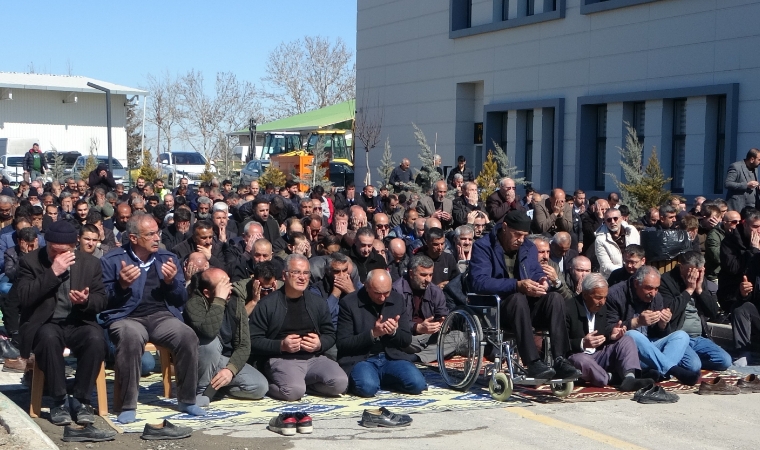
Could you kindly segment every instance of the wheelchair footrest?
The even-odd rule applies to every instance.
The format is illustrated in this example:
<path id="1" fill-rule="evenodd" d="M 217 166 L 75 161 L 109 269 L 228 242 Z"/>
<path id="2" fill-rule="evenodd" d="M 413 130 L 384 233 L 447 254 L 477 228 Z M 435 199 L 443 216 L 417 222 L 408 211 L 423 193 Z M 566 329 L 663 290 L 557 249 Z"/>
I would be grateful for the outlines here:
<path id="1" fill-rule="evenodd" d="M 574 382 L 579 378 L 554 379 L 545 379 L 523 378 L 517 378 L 513 380 L 513 384 L 517 385 L 538 386 L 553 383 L 561 383 Z"/>

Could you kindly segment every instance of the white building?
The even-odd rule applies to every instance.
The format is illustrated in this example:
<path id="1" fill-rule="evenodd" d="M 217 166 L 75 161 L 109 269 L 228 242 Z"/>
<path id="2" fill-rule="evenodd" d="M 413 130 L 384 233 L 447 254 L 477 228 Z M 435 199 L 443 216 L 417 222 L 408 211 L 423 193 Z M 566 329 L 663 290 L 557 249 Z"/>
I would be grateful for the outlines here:
<path id="1" fill-rule="evenodd" d="M 591 195 L 617 190 L 608 173 L 621 174 L 617 147 L 624 146 L 624 121 L 630 122 L 643 138 L 646 159 L 655 147 L 665 174 L 673 177 L 671 190 L 688 195 L 722 196 L 725 171 L 730 163 L 743 158 L 749 148 L 760 145 L 760 0 L 359 0 L 357 27 L 357 107 L 379 101 L 384 109 L 383 136 L 389 135 L 395 161 L 417 153 L 411 122 L 421 126 L 431 145 L 437 132 L 437 148 L 446 166 L 453 166 L 457 155 L 465 154 L 476 175 L 493 140 L 500 143 L 541 193 L 553 187 L 581 188 Z M 382 151 L 375 151 L 370 158 L 374 178 Z M 362 162 L 358 160 L 356 180 L 362 180 Z"/>
<path id="2" fill-rule="evenodd" d="M 137 100 L 135 96 L 142 97 L 143 105 L 146 91 L 79 76 L 66 76 L 0 72 L 0 143 L 18 139 L 38 140 L 42 151 L 77 151 L 84 155 L 88 155 L 93 141 L 97 144 L 97 154 L 107 156 L 106 93 L 87 86 L 88 81 L 111 90 L 112 138 L 113 156 L 126 167 L 126 103 Z"/>

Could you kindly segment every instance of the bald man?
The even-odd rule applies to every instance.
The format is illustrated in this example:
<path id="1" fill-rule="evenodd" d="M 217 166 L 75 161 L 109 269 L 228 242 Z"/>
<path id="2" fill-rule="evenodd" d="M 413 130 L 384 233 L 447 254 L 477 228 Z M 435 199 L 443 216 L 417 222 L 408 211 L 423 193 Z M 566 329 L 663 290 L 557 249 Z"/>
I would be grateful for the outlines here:
<path id="1" fill-rule="evenodd" d="M 391 260 L 388 264 L 388 270 L 394 282 L 405 275 L 407 271 L 408 258 L 406 254 L 406 245 L 403 239 L 395 238 L 389 242 L 388 248 Z"/>
<path id="2" fill-rule="evenodd" d="M 349 376 L 349 392 L 361 397 L 373 397 L 379 389 L 390 390 L 402 393 L 417 395 L 427 388 L 424 377 L 411 361 L 411 356 L 404 351 L 411 343 L 411 318 L 403 297 L 392 289 L 392 279 L 386 270 L 375 269 L 369 272 L 365 285 L 357 291 L 341 299 L 336 343 L 338 350 L 338 362 Z"/>
<path id="3" fill-rule="evenodd" d="M 231 295 L 232 291 L 229 276 L 222 269 L 212 268 L 201 273 L 197 287 L 186 304 L 183 314 L 187 325 L 193 329 L 199 338 L 198 373 L 198 404 L 205 407 L 213 398 L 215 393 L 224 388 L 231 397 L 254 400 L 262 398 L 268 390 L 268 382 L 260 372 L 246 363 L 251 351 L 250 336 L 245 300 Z"/>
<path id="4" fill-rule="evenodd" d="M 558 265 L 561 273 L 566 273 L 570 267 L 570 263 L 579 253 L 571 247 L 572 238 L 569 232 L 561 231 L 556 233 L 551 242 L 550 247 L 550 259 Z"/>
<path id="5" fill-rule="evenodd" d="M 404 158 L 399 166 L 393 169 L 389 178 L 389 182 L 394 188 L 394 192 L 398 193 L 405 189 L 405 184 L 411 184 L 413 180 L 412 172 L 410 169 L 410 161 L 406 158 Z"/>
<path id="6" fill-rule="evenodd" d="M 531 229 L 533 233 L 553 235 L 560 231 L 572 232 L 573 221 L 572 214 L 572 204 L 566 202 L 566 196 L 564 190 L 558 188 L 553 190 L 551 196 L 547 199 L 536 204 Z"/>
<path id="7" fill-rule="evenodd" d="M 187 258 L 184 262 L 184 266 L 185 280 L 186 286 L 190 284 L 192 278 L 195 274 L 200 273 L 206 271 L 209 267 L 208 261 L 203 253 L 199 252 L 192 252 Z"/>
<path id="8" fill-rule="evenodd" d="M 438 219 L 441 223 L 444 230 L 452 229 L 453 223 L 453 204 L 452 200 L 446 197 L 448 190 L 446 182 L 442 180 L 435 183 L 432 196 L 423 196 L 418 203 L 416 207 L 418 213 L 422 216 Z"/>

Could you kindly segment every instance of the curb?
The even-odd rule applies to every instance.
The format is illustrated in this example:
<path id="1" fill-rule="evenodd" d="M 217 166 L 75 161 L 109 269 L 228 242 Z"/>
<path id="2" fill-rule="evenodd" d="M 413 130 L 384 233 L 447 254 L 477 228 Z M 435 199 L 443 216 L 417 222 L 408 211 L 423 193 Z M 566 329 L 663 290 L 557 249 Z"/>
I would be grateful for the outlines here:
<path id="1" fill-rule="evenodd" d="M 38 450 L 58 450 L 58 446 L 46 435 L 42 431 L 29 415 L 20 408 L 3 394 L 0 392 L 0 422 L 8 431 L 10 435 L 25 442 L 26 444 L 25 448 Z"/>

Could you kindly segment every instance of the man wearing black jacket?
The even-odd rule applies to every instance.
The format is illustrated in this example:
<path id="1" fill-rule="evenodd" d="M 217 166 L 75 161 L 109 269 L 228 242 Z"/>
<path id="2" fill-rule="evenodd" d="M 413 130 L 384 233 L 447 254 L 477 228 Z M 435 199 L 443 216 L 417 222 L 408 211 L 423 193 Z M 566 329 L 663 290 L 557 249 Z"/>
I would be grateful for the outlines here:
<path id="1" fill-rule="evenodd" d="M 368 227 L 361 227 L 356 234 L 354 244 L 351 248 L 348 255 L 356 266 L 359 276 L 360 281 L 364 283 L 370 271 L 374 269 L 387 269 L 387 264 L 385 258 L 374 250 L 373 246 L 375 238 L 374 232 Z"/>
<path id="2" fill-rule="evenodd" d="M 293 401 L 300 399 L 306 392 L 307 388 L 322 395 L 337 396 L 345 392 L 348 382 L 346 375 L 335 362 L 322 354 L 335 344 L 335 333 L 327 303 L 307 290 L 310 276 L 310 264 L 304 255 L 292 254 L 286 257 L 283 287 L 260 300 L 253 311 L 250 321 L 252 358 L 264 357 L 263 371 L 269 382 L 269 395 L 275 399 Z"/>
<path id="3" fill-rule="evenodd" d="M 365 286 L 340 301 L 337 344 L 338 350 L 338 362 L 349 376 L 349 391 L 361 397 L 373 397 L 380 388 L 417 395 L 427 388 L 425 378 L 410 360 L 411 355 L 403 351 L 412 341 L 409 311 L 402 296 L 393 290 L 391 278 L 385 270 L 378 269 L 370 271 Z"/>
<path id="4" fill-rule="evenodd" d="M 454 182 L 454 176 L 457 174 L 461 174 L 464 182 L 473 182 L 474 178 L 472 170 L 466 166 L 466 159 L 464 155 L 460 155 L 457 162 L 457 166 L 452 169 L 449 173 L 447 179 L 447 183 L 450 189 L 455 189 Z"/>
<path id="5" fill-rule="evenodd" d="M 199 252 L 204 254 L 209 263 L 210 267 L 215 267 L 223 270 L 228 271 L 226 264 L 227 244 L 219 241 L 214 238 L 213 225 L 209 220 L 200 220 L 195 223 L 193 229 L 192 236 L 174 247 L 173 251 L 182 263 L 192 252 Z"/>
<path id="6" fill-rule="evenodd" d="M 750 210 L 739 225 L 732 231 L 727 233 L 720 246 L 720 262 L 721 270 L 718 276 L 718 299 L 723 309 L 729 311 L 736 302 L 741 303 L 742 298 L 738 291 L 744 275 L 748 273 L 750 260 L 756 255 L 760 254 L 760 211 Z"/>

